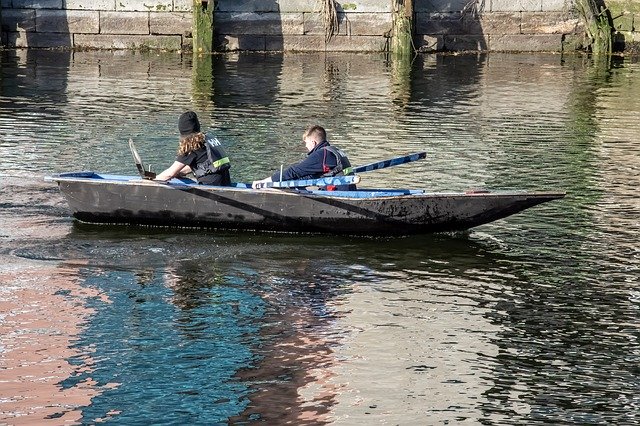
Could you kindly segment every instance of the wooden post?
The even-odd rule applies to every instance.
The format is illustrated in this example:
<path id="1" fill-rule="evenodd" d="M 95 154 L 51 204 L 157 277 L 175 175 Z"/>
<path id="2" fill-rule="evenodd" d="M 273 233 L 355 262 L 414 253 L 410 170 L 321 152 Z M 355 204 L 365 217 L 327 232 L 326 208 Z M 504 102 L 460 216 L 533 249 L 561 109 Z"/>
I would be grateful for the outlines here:
<path id="1" fill-rule="evenodd" d="M 595 55 L 610 55 L 612 52 L 612 28 L 609 21 L 609 12 L 605 7 L 594 0 L 577 0 L 576 3 L 585 24 L 585 27 L 590 43 L 591 52 Z"/>
<path id="2" fill-rule="evenodd" d="M 214 0 L 193 0 L 193 50 L 194 54 L 210 54 L 213 50 L 213 35 L 214 23 L 213 16 Z"/>
<path id="3" fill-rule="evenodd" d="M 393 7 L 393 22 L 392 45 L 392 52 L 398 56 L 411 56 L 413 53 L 413 31 L 414 23 L 413 0 L 391 0 L 394 2 Z"/>

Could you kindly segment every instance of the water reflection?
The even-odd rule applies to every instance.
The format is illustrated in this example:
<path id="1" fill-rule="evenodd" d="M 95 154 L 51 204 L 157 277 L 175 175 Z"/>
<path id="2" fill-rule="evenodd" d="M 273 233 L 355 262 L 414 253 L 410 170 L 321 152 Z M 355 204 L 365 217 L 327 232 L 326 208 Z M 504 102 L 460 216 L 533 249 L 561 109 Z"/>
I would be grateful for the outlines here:
<path id="1" fill-rule="evenodd" d="M 77 52 L 70 56 L 3 51 L 0 128 L 0 246 L 1 362 L 7 367 L 0 393 L 3 420 L 92 422 L 133 423 L 172 423 L 378 423 L 415 424 L 462 421 L 497 424 L 562 423 L 633 423 L 638 407 L 638 266 L 639 169 L 637 63 L 630 61 L 602 71 L 579 59 L 554 55 L 424 56 L 405 67 L 380 55 L 311 54 L 307 55 L 219 55 L 203 65 L 204 74 L 194 73 L 190 57 Z M 569 197 L 463 234 L 379 239 L 238 233 L 197 230 L 90 226 L 73 221 L 57 189 L 42 181 L 42 174 L 84 168 L 116 173 L 136 173 L 125 144 L 133 136 L 147 163 L 164 164 L 174 158 L 176 113 L 186 107 L 202 110 L 203 122 L 229 145 L 237 180 L 248 180 L 301 157 L 300 133 L 307 121 L 319 121 L 328 128 L 333 142 L 348 150 L 356 165 L 411 151 L 428 150 L 427 161 L 362 176 L 367 186 L 407 186 L 449 191 L 477 187 L 529 189 L 568 189 Z M 54 81 L 47 88 L 37 76 Z M 40 99 L 38 108 L 27 100 Z"/>

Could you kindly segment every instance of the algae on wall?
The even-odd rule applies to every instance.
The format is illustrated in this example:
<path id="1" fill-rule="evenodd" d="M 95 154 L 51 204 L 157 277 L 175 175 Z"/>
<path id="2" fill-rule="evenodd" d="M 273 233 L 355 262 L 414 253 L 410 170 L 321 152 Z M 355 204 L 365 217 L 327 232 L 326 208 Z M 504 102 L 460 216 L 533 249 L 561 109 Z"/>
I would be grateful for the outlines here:
<path id="1" fill-rule="evenodd" d="M 202 0 L 193 0 L 193 52 L 199 54 L 203 53 L 206 54 L 211 53 L 213 49 L 213 36 L 214 22 L 213 17 L 214 1 Z"/>
<path id="2" fill-rule="evenodd" d="M 585 23 L 585 27 L 589 38 L 591 51 L 595 55 L 610 55 L 612 52 L 612 27 L 610 21 L 610 13 L 603 3 L 593 0 L 576 0 L 576 5 Z"/>
<path id="3" fill-rule="evenodd" d="M 392 52 L 398 56 L 410 56 L 413 52 L 413 0 L 394 0 L 393 15 Z"/>

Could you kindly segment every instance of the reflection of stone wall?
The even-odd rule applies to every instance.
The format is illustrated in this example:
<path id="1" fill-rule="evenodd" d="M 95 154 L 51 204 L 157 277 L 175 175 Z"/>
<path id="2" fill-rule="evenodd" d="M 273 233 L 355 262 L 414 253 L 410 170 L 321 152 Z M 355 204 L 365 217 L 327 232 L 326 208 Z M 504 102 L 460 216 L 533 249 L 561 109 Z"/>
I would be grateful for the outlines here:
<path id="1" fill-rule="evenodd" d="M 201 3 L 196 0 L 1 0 L 2 42 L 9 47 L 65 47 L 110 49 L 147 48 L 173 50 L 189 48 L 192 43 L 192 6 Z M 220 50 L 297 51 L 385 51 L 388 47 L 392 24 L 393 5 L 398 0 L 360 0 L 336 1 L 338 26 L 333 36 L 327 40 L 323 15 L 320 10 L 324 0 L 217 0 L 214 13 L 216 48 Z M 415 46 L 423 52 L 445 50 L 538 51 L 572 50 L 584 32 L 572 0 L 414 0 Z M 617 0 L 605 3 L 615 9 L 614 24 L 627 43 L 640 40 L 635 28 L 640 20 L 640 0 Z"/>

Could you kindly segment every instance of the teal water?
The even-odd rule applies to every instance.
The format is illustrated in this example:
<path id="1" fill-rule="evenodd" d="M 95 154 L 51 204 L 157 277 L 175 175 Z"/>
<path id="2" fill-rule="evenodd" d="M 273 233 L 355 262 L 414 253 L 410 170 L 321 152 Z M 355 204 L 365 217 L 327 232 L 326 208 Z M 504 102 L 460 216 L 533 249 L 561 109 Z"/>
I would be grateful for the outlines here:
<path id="1" fill-rule="evenodd" d="M 636 194 L 640 179 L 640 72 L 639 63 L 629 59 L 602 66 L 580 57 L 553 55 L 420 56 L 407 66 L 378 55 L 321 54 L 295 55 L 230 54 L 193 66 L 191 57 L 96 52 L 0 51 L 0 422 L 11 424 L 254 424 L 537 424 L 639 424 L 640 203 Z M 221 232 L 199 230 L 94 226 L 74 222 L 55 185 L 44 181 L 44 175 L 77 169 L 132 175 L 136 173 L 126 142 L 132 137 L 145 161 L 157 171 L 170 164 L 175 154 L 177 116 L 187 108 L 196 110 L 207 128 L 223 141 L 233 161 L 232 178 L 240 182 L 260 178 L 304 155 L 301 134 L 308 123 L 318 122 L 328 128 L 330 141 L 347 151 L 355 166 L 423 149 L 429 153 L 425 161 L 365 174 L 361 186 L 458 191 L 470 188 L 565 190 L 568 197 L 463 233 L 401 238 L 374 238 Z"/>

